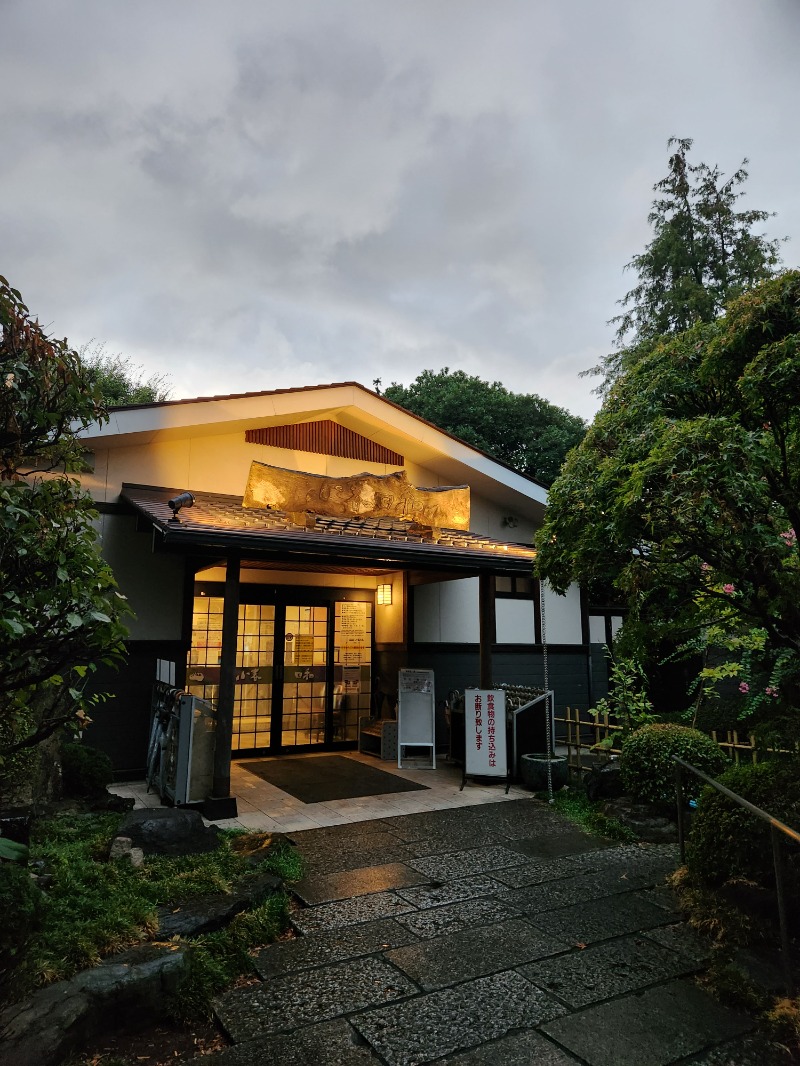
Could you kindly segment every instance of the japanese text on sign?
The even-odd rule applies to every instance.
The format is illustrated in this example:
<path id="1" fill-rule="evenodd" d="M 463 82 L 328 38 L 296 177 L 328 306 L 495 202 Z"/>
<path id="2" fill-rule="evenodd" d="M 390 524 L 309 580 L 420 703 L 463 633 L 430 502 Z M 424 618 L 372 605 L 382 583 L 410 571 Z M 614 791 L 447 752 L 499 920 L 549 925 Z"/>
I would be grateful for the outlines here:
<path id="1" fill-rule="evenodd" d="M 480 690 L 468 689 L 465 694 L 465 722 L 466 732 L 465 741 L 466 773 L 478 776 L 507 776 L 505 693 L 501 690 Z"/>

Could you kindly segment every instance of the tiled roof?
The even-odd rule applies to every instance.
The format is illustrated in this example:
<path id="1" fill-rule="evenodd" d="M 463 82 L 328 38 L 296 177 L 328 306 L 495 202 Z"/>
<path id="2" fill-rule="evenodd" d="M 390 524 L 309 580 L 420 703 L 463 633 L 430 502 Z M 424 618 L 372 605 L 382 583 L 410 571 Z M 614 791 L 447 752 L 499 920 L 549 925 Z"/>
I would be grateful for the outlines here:
<path id="1" fill-rule="evenodd" d="M 361 518 L 344 519 L 308 514 L 304 525 L 294 521 L 295 517 L 279 510 L 243 508 L 240 497 L 215 493 L 194 492 L 194 506 L 181 509 L 178 521 L 174 521 L 167 501 L 183 490 L 125 484 L 120 495 L 161 532 L 165 546 L 194 550 L 238 549 L 245 554 L 296 557 L 300 555 L 323 556 L 329 561 L 362 560 L 374 563 L 377 559 L 400 568 L 420 566 L 448 569 L 530 572 L 535 553 L 532 547 L 498 541 L 480 534 L 459 530 L 433 529 L 393 518 Z"/>

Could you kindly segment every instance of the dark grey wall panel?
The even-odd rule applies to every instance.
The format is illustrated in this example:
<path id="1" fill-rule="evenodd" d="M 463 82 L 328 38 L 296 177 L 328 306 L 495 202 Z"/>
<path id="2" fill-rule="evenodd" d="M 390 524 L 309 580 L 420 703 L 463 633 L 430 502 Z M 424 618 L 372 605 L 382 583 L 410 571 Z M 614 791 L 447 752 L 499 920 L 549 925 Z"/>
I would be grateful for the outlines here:
<path id="1" fill-rule="evenodd" d="M 601 655 L 601 661 L 592 668 L 594 694 L 590 693 L 589 646 L 572 649 L 551 649 L 548 653 L 549 687 L 555 691 L 557 712 L 568 706 L 588 708 L 593 700 L 605 692 L 605 662 Z M 409 666 L 434 669 L 437 701 L 444 700 L 450 690 L 478 687 L 479 669 L 478 651 L 476 646 L 462 647 L 431 644 L 411 646 L 409 653 Z M 497 646 L 493 653 L 493 676 L 496 684 L 510 683 L 542 687 L 544 682 L 544 667 L 542 649 L 535 647 L 510 650 Z"/>
<path id="2" fill-rule="evenodd" d="M 161 659 L 175 661 L 179 670 L 178 685 L 183 683 L 181 672 L 186 659 L 186 648 L 179 642 L 144 642 L 132 641 L 127 644 L 128 660 L 118 671 L 101 666 L 92 679 L 92 691 L 108 693 L 113 697 L 99 706 L 93 716 L 93 723 L 84 735 L 87 743 L 102 750 L 111 758 L 115 774 L 120 779 L 140 779 L 144 777 L 150 725 L 150 713 L 152 690 L 156 677 L 156 660 Z"/>

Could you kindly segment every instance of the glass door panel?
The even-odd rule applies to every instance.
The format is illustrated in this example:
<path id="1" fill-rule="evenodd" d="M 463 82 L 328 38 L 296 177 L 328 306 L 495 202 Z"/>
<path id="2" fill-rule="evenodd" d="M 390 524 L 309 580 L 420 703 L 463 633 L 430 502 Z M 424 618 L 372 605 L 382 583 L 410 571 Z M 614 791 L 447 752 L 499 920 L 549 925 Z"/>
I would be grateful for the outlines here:
<path id="1" fill-rule="evenodd" d="M 341 601 L 335 603 L 333 740 L 358 741 L 358 717 L 370 715 L 371 697 L 372 604 L 367 602 Z"/>
<path id="2" fill-rule="evenodd" d="M 239 606 L 239 614 L 232 744 L 233 750 L 262 749 L 270 747 L 271 737 L 275 621 L 275 606 L 271 604 L 248 604 Z"/>
<path id="3" fill-rule="evenodd" d="M 215 705 L 218 694 L 222 635 L 223 597 L 194 596 L 193 605 L 192 637 L 187 666 L 187 691 L 191 694 L 203 699 Z"/>
<path id="4" fill-rule="evenodd" d="M 239 606 L 233 717 L 232 748 L 235 753 L 265 752 L 358 741 L 358 717 L 370 714 L 373 603 L 333 599 L 326 605 L 285 605 L 278 603 L 244 603 Z M 223 597 L 199 594 L 194 597 L 191 647 L 187 664 L 187 690 L 216 706 L 219 692 L 223 610 Z M 275 651 L 276 638 L 283 646 L 283 653 Z"/>
<path id="5" fill-rule="evenodd" d="M 325 744 L 325 713 L 328 682 L 327 674 L 328 656 L 328 630 L 329 608 L 325 606 L 300 606 L 286 605 L 285 611 L 283 695 L 280 746 L 284 748 L 305 745 Z"/>
<path id="6" fill-rule="evenodd" d="M 234 751 L 270 747 L 275 619 L 275 606 L 270 604 L 248 604 L 239 606 L 237 651 L 233 717 L 232 747 Z M 219 688 L 223 603 L 222 597 L 196 596 L 194 600 L 192 638 L 187 667 L 187 690 L 216 706 Z"/>

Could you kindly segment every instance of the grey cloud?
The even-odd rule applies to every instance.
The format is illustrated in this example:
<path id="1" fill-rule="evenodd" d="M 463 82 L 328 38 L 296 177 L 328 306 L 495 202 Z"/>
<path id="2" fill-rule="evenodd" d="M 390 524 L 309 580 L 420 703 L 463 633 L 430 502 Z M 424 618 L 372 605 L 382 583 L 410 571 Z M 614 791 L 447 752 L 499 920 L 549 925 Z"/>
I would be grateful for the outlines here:
<path id="1" fill-rule="evenodd" d="M 384 0 L 306 0 L 301 4 L 241 0 L 232 13 L 209 0 L 112 5 L 96 0 L 67 8 L 54 0 L 5 0 L 0 48 L 0 216 L 5 272 L 52 328 L 78 345 L 92 336 L 150 368 L 172 374 L 177 395 L 313 383 L 342 377 L 408 381 L 423 369 L 455 365 L 590 415 L 597 402 L 579 371 L 596 363 L 611 342 L 610 316 L 629 283 L 621 268 L 645 244 L 652 183 L 663 174 L 669 135 L 695 136 L 697 157 L 732 170 L 746 154 L 752 159 L 748 203 L 779 212 L 769 231 L 797 235 L 800 225 L 794 110 L 800 84 L 795 54 L 800 9 L 788 0 L 770 0 L 755 11 L 747 0 L 678 0 L 668 8 L 630 0 L 542 2 L 526 0 L 412 0 L 399 6 Z"/>

